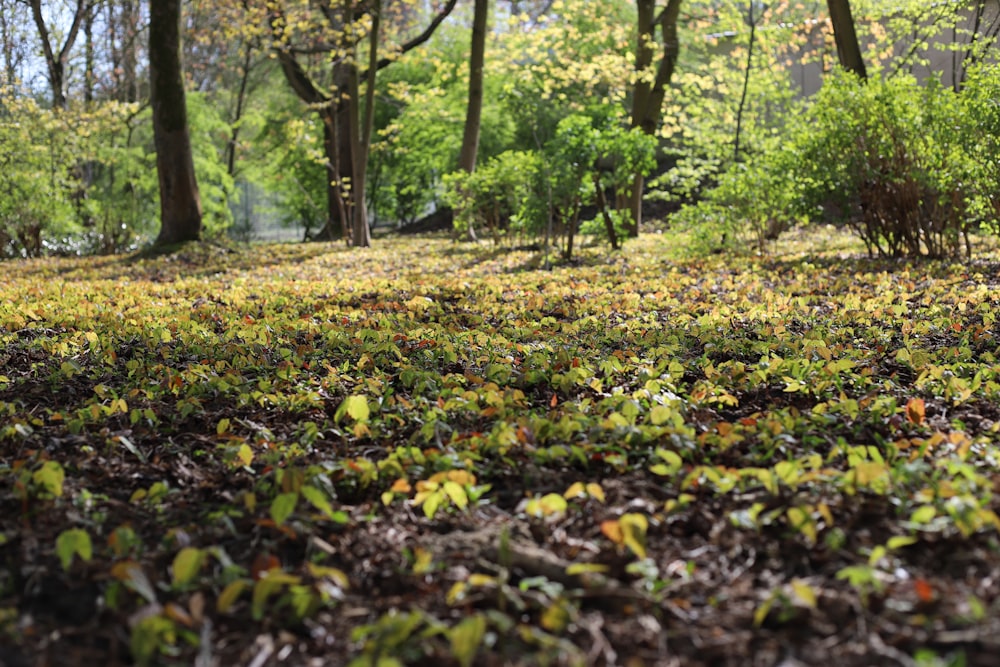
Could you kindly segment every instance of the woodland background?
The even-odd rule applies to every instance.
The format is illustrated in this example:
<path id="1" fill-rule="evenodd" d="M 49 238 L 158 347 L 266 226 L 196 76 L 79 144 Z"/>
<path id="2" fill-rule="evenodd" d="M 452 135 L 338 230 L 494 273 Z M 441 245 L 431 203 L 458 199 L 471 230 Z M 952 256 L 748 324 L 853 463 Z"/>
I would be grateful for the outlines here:
<path id="1" fill-rule="evenodd" d="M 1000 651 L 1000 369 L 999 356 L 1000 71 L 995 59 L 1000 13 L 994 0 L 970 2 L 509 2 L 100 0 L 0 0 L 0 252 L 6 257 L 0 277 L 0 665 L 393 666 L 405 665 L 813 665 L 994 666 Z M 327 243 L 242 243 L 281 234 Z"/>
<path id="2" fill-rule="evenodd" d="M 675 225 L 699 229 L 705 247 L 761 245 L 792 223 L 819 220 L 854 223 L 873 253 L 942 255 L 958 252 L 964 234 L 996 219 L 997 131 L 995 48 L 1000 11 L 995 2 L 892 3 L 846 2 L 639 2 L 383 2 L 284 6 L 279 3 L 184 3 L 181 31 L 188 117 L 206 234 L 239 238 L 345 238 L 356 246 L 369 243 L 369 229 L 419 229 L 418 221 L 448 225 L 453 211 L 459 233 L 559 245 L 570 256 L 575 232 L 606 237 L 612 244 L 636 232 L 638 177 L 652 219 L 680 210 Z M 7 256 L 124 252 L 156 235 L 159 205 L 148 78 L 148 12 L 139 2 L 4 0 L 0 30 L 3 66 L 0 207 L 0 251 Z M 838 50 L 828 8 L 847 7 L 846 24 L 862 49 L 853 70 L 873 74 L 874 84 L 863 89 L 837 76 Z M 484 68 L 470 67 L 471 46 L 479 41 Z"/>

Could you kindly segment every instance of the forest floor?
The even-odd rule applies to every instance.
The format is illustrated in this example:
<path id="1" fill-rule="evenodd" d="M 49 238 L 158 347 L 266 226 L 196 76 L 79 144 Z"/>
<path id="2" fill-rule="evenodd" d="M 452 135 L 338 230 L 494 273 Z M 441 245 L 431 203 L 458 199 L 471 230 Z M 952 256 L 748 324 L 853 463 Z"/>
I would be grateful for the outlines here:
<path id="1" fill-rule="evenodd" d="M 161 258 L 53 259 L 5 263 L 0 281 L 0 664 L 5 665 L 572 665 L 995 665 L 1000 651 L 1000 363 L 997 359 L 1000 255 L 984 250 L 973 263 L 875 261 L 844 236 L 828 231 L 792 234 L 766 256 L 683 259 L 671 234 L 647 235 L 615 253 L 592 247 L 574 264 L 541 271 L 539 254 L 425 238 L 385 239 L 368 251 L 323 244 L 249 247 L 234 251 L 206 245 Z"/>

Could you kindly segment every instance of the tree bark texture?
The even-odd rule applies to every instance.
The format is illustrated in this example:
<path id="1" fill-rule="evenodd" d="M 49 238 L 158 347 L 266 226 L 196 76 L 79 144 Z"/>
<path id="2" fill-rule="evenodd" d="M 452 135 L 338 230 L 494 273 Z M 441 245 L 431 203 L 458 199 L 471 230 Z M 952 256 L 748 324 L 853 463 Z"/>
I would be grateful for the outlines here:
<path id="1" fill-rule="evenodd" d="M 842 67 L 856 74 L 864 81 L 867 77 L 866 68 L 862 56 L 856 32 L 855 25 L 850 6 L 849 0 L 827 0 L 839 61 Z"/>
<path id="2" fill-rule="evenodd" d="M 489 0 L 475 0 L 474 15 L 472 30 L 468 98 L 462 145 L 459 160 L 459 168 L 469 173 L 475 171 L 481 127 L 481 120 L 484 92 L 483 88 L 486 34 L 489 9 Z"/>
<path id="3" fill-rule="evenodd" d="M 664 8 L 658 11 L 655 0 L 638 0 L 638 22 L 636 60 L 636 68 L 640 75 L 633 94 L 632 127 L 639 128 L 648 135 L 655 135 L 659 127 L 666 90 L 672 79 L 680 52 L 680 47 L 677 28 L 682 0 L 669 0 Z M 631 222 L 629 232 L 631 236 L 637 236 L 641 221 L 644 178 L 637 174 L 633 181 L 630 203 Z M 657 28 L 660 33 L 660 59 L 653 74 L 652 68 L 658 42 L 656 36 Z"/>
<path id="4" fill-rule="evenodd" d="M 489 8 L 489 0 L 475 0 L 471 42 L 468 100 L 461 148 L 459 158 L 459 169 L 471 174 L 475 170 L 481 131 L 481 121 L 484 91 L 483 84 L 484 79 L 485 47 Z M 471 241 L 477 241 L 477 236 L 474 224 L 469 220 L 467 238 Z"/>
<path id="5" fill-rule="evenodd" d="M 193 159 L 187 116 L 180 41 L 181 0 L 150 0 L 149 56 L 152 114 L 161 206 L 161 226 L 156 245 L 167 245 L 200 239 L 202 224 L 200 197 L 194 170 Z"/>
<path id="6" fill-rule="evenodd" d="M 276 2 L 269 7 L 270 30 L 276 54 L 286 80 L 292 89 L 303 102 L 317 109 L 324 124 L 324 144 L 327 168 L 330 179 L 328 187 L 328 222 L 315 238 L 319 240 L 331 240 L 339 235 L 353 245 L 368 246 L 371 242 L 366 200 L 366 174 L 374 109 L 375 73 L 393 62 L 391 58 L 378 58 L 381 2 L 359 4 L 351 0 L 338 3 L 325 3 L 325 13 L 328 19 L 336 8 L 337 23 L 349 27 L 366 12 L 372 17 L 367 67 L 361 72 L 357 65 L 358 43 L 356 36 L 346 36 L 332 65 L 333 89 L 324 89 L 313 80 L 292 49 L 285 44 L 284 15 L 282 5 Z M 458 0 L 448 0 L 423 32 L 405 43 L 396 51 L 397 55 L 407 52 L 426 42 L 453 9 Z M 360 90 L 362 80 L 366 83 L 365 112 L 362 118 Z"/>

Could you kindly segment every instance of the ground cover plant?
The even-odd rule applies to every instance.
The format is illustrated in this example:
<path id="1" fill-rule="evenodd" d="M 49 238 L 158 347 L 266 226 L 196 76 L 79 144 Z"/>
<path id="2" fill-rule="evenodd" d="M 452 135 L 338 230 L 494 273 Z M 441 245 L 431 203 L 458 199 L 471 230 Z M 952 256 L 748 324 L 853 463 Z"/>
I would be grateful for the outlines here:
<path id="1" fill-rule="evenodd" d="M 786 237 L 770 257 L 677 258 L 675 237 L 648 234 L 617 253 L 585 247 L 577 263 L 545 271 L 537 254 L 455 244 L 444 239 L 390 240 L 362 253 L 330 245 L 260 246 L 234 251 L 206 245 L 159 258 L 47 259 L 8 263 L 0 282 L 0 660 L 8 665 L 58 664 L 221 665 L 779 664 L 994 664 L 1000 645 L 997 432 L 1000 428 L 996 256 L 985 250 L 973 264 L 865 259 L 863 248 L 825 230 L 803 254 Z"/>

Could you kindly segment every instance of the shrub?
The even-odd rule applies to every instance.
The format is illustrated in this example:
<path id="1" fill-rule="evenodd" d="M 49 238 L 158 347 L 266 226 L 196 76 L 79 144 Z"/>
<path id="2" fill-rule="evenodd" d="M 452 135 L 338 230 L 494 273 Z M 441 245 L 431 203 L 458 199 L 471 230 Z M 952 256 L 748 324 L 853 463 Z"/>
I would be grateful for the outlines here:
<path id="1" fill-rule="evenodd" d="M 625 129 L 612 118 L 593 118 L 580 114 L 572 114 L 560 120 L 552 139 L 545 144 L 542 151 L 508 151 L 487 162 L 471 175 L 459 172 L 445 177 L 445 201 L 456 210 L 455 229 L 464 232 L 471 226 L 489 231 L 495 240 L 508 233 L 531 236 L 565 237 L 564 255 L 570 259 L 582 208 L 590 204 L 596 204 L 600 219 L 585 224 L 582 229 L 585 233 L 600 233 L 602 224 L 612 246 L 634 226 L 628 214 L 628 196 L 635 173 L 648 174 L 655 165 L 656 140 L 637 130 Z M 612 202 L 604 195 L 611 192 Z"/>
<path id="2" fill-rule="evenodd" d="M 934 81 L 922 86 L 909 76 L 861 81 L 843 71 L 833 74 L 801 113 L 790 113 L 780 143 L 742 163 L 732 164 L 720 177 L 718 184 L 699 205 L 682 210 L 679 221 L 707 223 L 715 233 L 737 242 L 749 237 L 759 245 L 796 218 L 807 218 L 816 214 L 846 222 L 857 232 L 873 256 L 953 256 L 970 252 L 969 232 L 984 224 L 995 229 L 999 203 L 996 186 L 1000 172 L 1000 109 L 995 97 L 1000 75 L 995 67 L 973 73 L 964 92 L 958 94 Z"/>

